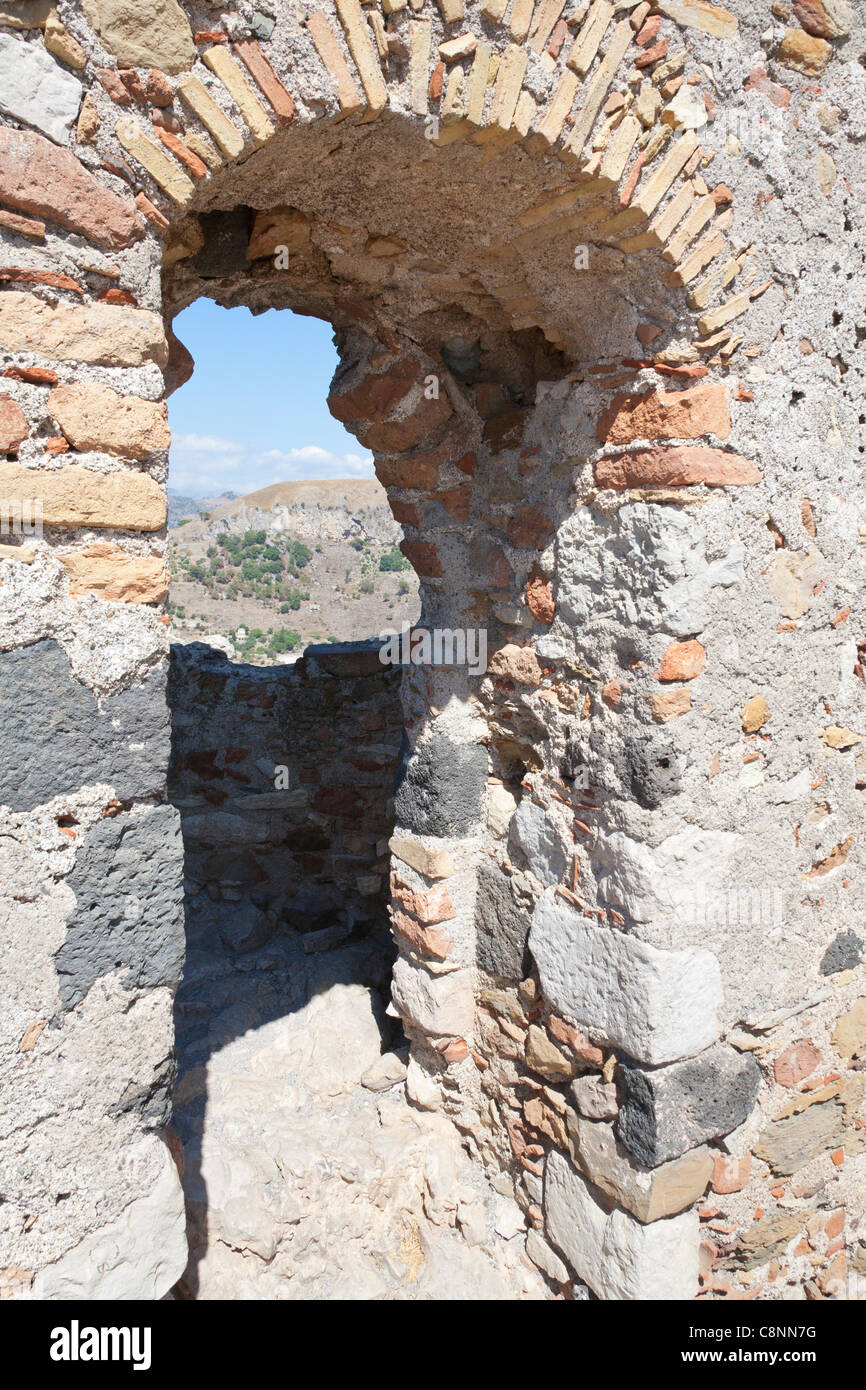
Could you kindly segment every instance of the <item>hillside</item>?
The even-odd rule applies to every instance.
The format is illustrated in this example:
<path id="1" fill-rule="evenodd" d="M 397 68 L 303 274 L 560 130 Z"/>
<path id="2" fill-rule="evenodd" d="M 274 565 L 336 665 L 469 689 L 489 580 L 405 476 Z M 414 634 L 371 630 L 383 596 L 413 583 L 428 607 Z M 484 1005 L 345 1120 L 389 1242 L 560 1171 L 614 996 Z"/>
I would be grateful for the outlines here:
<path id="1" fill-rule="evenodd" d="M 283 482 L 240 497 L 203 500 L 197 517 L 169 529 L 168 561 L 172 579 L 170 607 L 174 641 L 193 641 L 214 635 L 228 640 L 237 658 L 267 665 L 293 658 L 309 641 L 343 641 L 369 637 L 418 617 L 418 580 L 397 548 L 403 533 L 390 513 L 385 492 L 375 479 Z"/>

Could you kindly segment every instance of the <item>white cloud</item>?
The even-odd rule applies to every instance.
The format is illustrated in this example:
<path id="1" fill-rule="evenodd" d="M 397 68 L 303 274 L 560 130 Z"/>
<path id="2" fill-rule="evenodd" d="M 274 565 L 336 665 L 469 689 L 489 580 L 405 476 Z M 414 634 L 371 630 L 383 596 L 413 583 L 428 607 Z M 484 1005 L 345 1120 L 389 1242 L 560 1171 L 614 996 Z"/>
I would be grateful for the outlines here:
<path id="1" fill-rule="evenodd" d="M 239 444 L 214 436 L 193 434 L 176 435 L 172 441 L 169 483 L 172 491 L 195 496 L 207 496 L 229 490 L 243 494 L 283 481 L 374 476 L 372 455 L 338 454 L 313 444 L 282 450 L 251 451 Z"/>

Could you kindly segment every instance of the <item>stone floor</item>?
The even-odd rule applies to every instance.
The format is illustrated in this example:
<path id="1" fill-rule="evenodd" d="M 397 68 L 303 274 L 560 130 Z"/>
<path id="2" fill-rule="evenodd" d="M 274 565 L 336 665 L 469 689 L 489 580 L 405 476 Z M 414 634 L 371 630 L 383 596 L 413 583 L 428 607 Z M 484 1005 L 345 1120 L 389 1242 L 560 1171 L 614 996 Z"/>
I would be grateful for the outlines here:
<path id="1" fill-rule="evenodd" d="M 204 902 L 176 1009 L 180 1068 L 174 1124 L 184 1143 L 191 1260 L 175 1296 L 202 1299 L 526 1300 L 550 1297 L 544 1282 L 524 1256 L 524 1218 L 515 1201 L 494 1191 L 470 1163 L 449 1120 L 410 1107 L 404 1093 L 405 1058 L 384 1007 L 390 962 L 382 948 L 365 943 L 349 944 L 323 954 L 306 954 L 300 936 L 279 936 L 247 951 L 256 934 L 250 913 Z"/>

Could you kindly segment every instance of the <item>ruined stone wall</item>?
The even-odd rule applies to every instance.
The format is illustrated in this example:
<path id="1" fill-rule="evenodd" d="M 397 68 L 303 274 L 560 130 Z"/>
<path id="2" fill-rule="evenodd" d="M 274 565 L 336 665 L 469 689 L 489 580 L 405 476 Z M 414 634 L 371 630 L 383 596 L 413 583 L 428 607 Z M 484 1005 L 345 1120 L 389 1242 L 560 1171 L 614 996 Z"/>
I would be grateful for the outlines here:
<path id="1" fill-rule="evenodd" d="M 864 1260 L 863 661 L 863 140 L 866 133 L 862 24 L 845 0 L 595 2 L 425 0 L 234 6 L 9 1 L 0 7 L 0 354 L 0 498 L 43 509 L 43 534 L 12 538 L 0 557 L 2 707 L 15 731 L 4 803 L 4 954 L 1 1269 L 16 1296 L 162 1296 L 185 1265 L 181 1192 L 163 1133 L 172 1078 L 170 1005 L 182 967 L 179 813 L 167 803 L 165 500 L 168 438 L 164 397 L 192 368 L 169 322 L 194 297 L 316 314 L 334 324 L 341 357 L 330 406 L 371 451 L 422 586 L 423 624 L 487 632 L 489 672 L 412 667 L 403 678 L 404 750 L 392 841 L 393 997 L 414 1046 L 407 1087 L 415 1105 L 449 1112 L 501 1190 L 515 1190 L 527 1213 L 527 1251 L 557 1287 L 578 1280 L 601 1298 L 855 1297 Z"/>
<path id="2" fill-rule="evenodd" d="M 181 812 L 186 890 L 191 895 L 206 893 L 213 902 L 240 902 L 237 949 L 250 949 L 283 927 L 304 933 L 308 949 L 319 949 L 387 925 L 388 845 L 393 824 L 393 794 L 402 729 L 399 668 L 380 663 L 378 643 L 311 647 L 292 665 L 264 668 L 230 663 L 222 654 L 199 644 L 173 647 L 169 692 L 173 745 L 168 787 L 171 803 Z"/>

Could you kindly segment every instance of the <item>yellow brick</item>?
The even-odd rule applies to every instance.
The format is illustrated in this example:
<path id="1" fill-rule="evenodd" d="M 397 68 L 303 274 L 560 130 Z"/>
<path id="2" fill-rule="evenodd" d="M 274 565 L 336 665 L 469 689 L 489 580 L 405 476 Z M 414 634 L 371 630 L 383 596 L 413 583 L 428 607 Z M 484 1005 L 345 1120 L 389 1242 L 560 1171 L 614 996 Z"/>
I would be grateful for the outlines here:
<path id="1" fill-rule="evenodd" d="M 643 214 L 630 207 L 610 217 L 602 226 L 600 230 L 606 238 L 614 237 L 641 223 L 646 220 Z"/>
<path id="2" fill-rule="evenodd" d="M 650 230 L 635 236 L 621 240 L 616 243 L 619 249 L 628 254 L 650 249 L 657 249 L 659 245 L 658 237 Z"/>
<path id="3" fill-rule="evenodd" d="M 614 185 L 618 183 L 641 129 L 641 122 L 635 117 L 627 114 L 615 131 L 609 143 L 600 171 L 602 178 Z"/>
<path id="4" fill-rule="evenodd" d="M 644 212 L 647 216 L 651 215 L 682 169 L 697 146 L 698 141 L 695 132 L 691 131 L 683 135 L 668 153 L 659 168 L 652 173 L 638 192 L 634 200 L 634 206 Z"/>
<path id="5" fill-rule="evenodd" d="M 446 146 L 464 138 L 476 129 L 468 120 L 462 119 L 451 124 L 440 128 L 440 134 L 431 142 L 437 146 Z"/>
<path id="6" fill-rule="evenodd" d="M 512 38 L 517 42 L 522 42 L 528 34 L 532 20 L 534 5 L 534 0 L 513 0 L 509 25 Z"/>
<path id="7" fill-rule="evenodd" d="M 567 148 L 579 157 L 615 74 L 633 37 L 630 22 L 626 19 L 619 22 L 615 28 L 609 44 L 607 53 L 588 84 L 585 100 L 577 116 Z"/>
<path id="8" fill-rule="evenodd" d="M 708 194 L 697 202 L 667 245 L 662 254 L 665 260 L 675 263 L 681 258 L 690 242 L 699 234 L 715 214 L 716 208 L 712 196 Z"/>
<path id="9" fill-rule="evenodd" d="M 687 284 L 718 256 L 725 247 L 725 239 L 722 233 L 712 232 L 672 271 L 671 279 L 681 286 Z"/>
<path id="10" fill-rule="evenodd" d="M 614 12 L 614 5 L 605 0 L 595 0 L 583 25 L 572 47 L 567 60 L 567 66 L 583 76 L 588 72 L 597 53 L 605 32 Z"/>
<path id="11" fill-rule="evenodd" d="M 243 138 L 200 81 L 192 75 L 185 74 L 177 81 L 176 88 L 184 101 L 207 129 L 226 158 L 235 158 L 243 152 L 244 146 Z"/>
<path id="12" fill-rule="evenodd" d="M 526 50 L 516 45 L 509 45 L 502 56 L 490 113 L 490 124 L 506 132 L 510 128 L 528 62 L 528 54 Z"/>
<path id="13" fill-rule="evenodd" d="M 536 105 L 534 99 L 528 91 L 522 91 L 518 100 L 513 122 L 513 128 L 519 136 L 525 137 L 528 133 L 536 113 Z"/>
<path id="14" fill-rule="evenodd" d="M 463 118 L 464 114 L 464 70 L 461 64 L 456 64 L 451 68 L 441 110 L 441 125 L 447 125 Z"/>
<path id="15" fill-rule="evenodd" d="M 464 18 L 464 7 L 463 0 L 438 0 L 439 7 L 445 24 L 448 25 L 455 23 Z"/>
<path id="16" fill-rule="evenodd" d="M 173 159 L 144 134 L 136 122 L 128 118 L 119 120 L 116 130 L 117 139 L 127 152 L 146 169 L 169 197 L 180 206 L 186 206 L 195 191 L 193 182 Z"/>
<path id="17" fill-rule="evenodd" d="M 712 272 L 692 291 L 687 296 L 687 302 L 692 309 L 705 309 L 712 298 L 735 278 L 738 271 L 738 263 L 734 258 L 730 258 L 722 267 Z"/>
<path id="18" fill-rule="evenodd" d="M 534 53 L 541 54 L 544 49 L 557 22 L 565 6 L 565 0 L 539 0 L 535 13 L 529 35 L 528 46 Z"/>
<path id="19" fill-rule="evenodd" d="M 492 22 L 497 23 L 501 22 L 508 5 L 508 0 L 486 0 L 482 7 L 482 14 Z"/>
<path id="20" fill-rule="evenodd" d="M 743 313 L 748 309 L 750 301 L 750 294 L 747 290 L 733 297 L 720 307 L 701 318 L 698 324 L 699 331 L 705 336 L 713 333 Z"/>
<path id="21" fill-rule="evenodd" d="M 680 26 L 695 28 L 713 36 L 727 39 L 735 36 L 738 31 L 738 21 L 735 15 L 721 7 L 704 0 L 657 0 L 657 9 Z"/>
<path id="22" fill-rule="evenodd" d="M 573 207 L 576 203 L 585 202 L 597 197 L 603 190 L 603 184 L 594 181 L 589 183 L 576 185 L 564 192 L 535 205 L 521 213 L 516 219 L 517 226 L 526 228 L 541 224 Z"/>
<path id="23" fill-rule="evenodd" d="M 216 171 L 223 165 L 224 161 L 216 147 L 207 136 L 199 132 L 188 130 L 184 136 L 184 140 L 190 150 L 200 158 L 212 171 Z"/>
<path id="24" fill-rule="evenodd" d="M 415 20 L 409 24 L 410 48 L 410 79 L 412 110 L 415 114 L 424 115 L 428 112 L 428 77 L 432 30 L 432 22 L 428 20 Z"/>
<path id="25" fill-rule="evenodd" d="M 579 87 L 579 81 L 571 72 L 565 72 L 562 76 L 549 108 L 539 124 L 535 133 L 546 145 L 551 146 L 560 138 L 565 121 L 571 110 Z"/>
<path id="26" fill-rule="evenodd" d="M 254 139 L 262 145 L 275 133 L 275 128 L 252 88 L 225 47 L 215 45 L 203 54 L 204 63 L 221 81 L 238 108 Z"/>
<path id="27" fill-rule="evenodd" d="M 601 220 L 609 210 L 606 204 L 596 204 L 571 215 L 553 220 L 525 232 L 516 237 L 513 244 L 519 249 L 524 250 L 560 236 L 589 226 Z"/>
<path id="28" fill-rule="evenodd" d="M 487 43 L 479 43 L 475 53 L 469 76 L 466 116 L 477 127 L 482 124 L 488 72 L 492 50 Z"/>
<path id="29" fill-rule="evenodd" d="M 336 0 L 337 13 L 345 32 L 348 47 L 359 73 L 369 107 L 376 112 L 387 106 L 388 96 L 379 61 L 373 48 L 359 0 Z"/>
<path id="30" fill-rule="evenodd" d="M 658 245 L 665 243 L 680 221 L 689 210 L 695 199 L 694 191 L 690 183 L 684 183 L 673 198 L 656 215 L 651 224 L 650 230 L 658 236 Z"/>
<path id="31" fill-rule="evenodd" d="M 306 24 L 320 58 L 337 89 L 337 97 L 341 111 L 345 113 L 357 110 L 362 104 L 354 79 L 326 15 L 323 11 L 318 11 L 308 16 Z"/>

